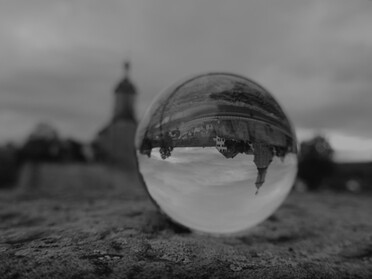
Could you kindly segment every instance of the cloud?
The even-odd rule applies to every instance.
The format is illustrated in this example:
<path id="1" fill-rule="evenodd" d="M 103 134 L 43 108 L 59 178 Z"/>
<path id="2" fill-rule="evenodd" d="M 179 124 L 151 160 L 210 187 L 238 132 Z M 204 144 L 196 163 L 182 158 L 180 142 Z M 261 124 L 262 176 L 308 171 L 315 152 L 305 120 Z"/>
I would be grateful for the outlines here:
<path id="1" fill-rule="evenodd" d="M 0 3 L 0 38 L 2 45 L 0 52 L 0 109 L 12 110 L 12 115 L 26 115 L 36 118 L 50 117 L 69 132 L 86 139 L 91 138 L 104 122 L 109 119 L 112 106 L 112 89 L 121 76 L 122 58 L 130 57 L 134 63 L 132 76 L 140 92 L 138 99 L 138 113 L 140 118 L 153 98 L 164 88 L 187 75 L 208 71 L 229 71 L 245 75 L 254 79 L 270 90 L 283 106 L 298 129 L 323 129 L 344 134 L 372 138 L 372 134 L 368 120 L 371 116 L 372 60 L 370 53 L 372 42 L 369 29 L 372 24 L 372 3 L 368 1 L 331 0 L 301 1 L 290 0 L 278 1 L 207 1 L 177 1 L 169 0 L 147 1 L 92 0 L 68 1 L 8 1 Z"/>

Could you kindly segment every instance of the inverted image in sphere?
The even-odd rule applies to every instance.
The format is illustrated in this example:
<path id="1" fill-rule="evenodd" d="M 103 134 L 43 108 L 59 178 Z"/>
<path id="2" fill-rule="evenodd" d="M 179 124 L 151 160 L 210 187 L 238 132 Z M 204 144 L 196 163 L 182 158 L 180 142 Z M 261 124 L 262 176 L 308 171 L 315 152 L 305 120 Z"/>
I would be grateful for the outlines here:
<path id="1" fill-rule="evenodd" d="M 174 221 L 195 231 L 216 234 L 226 234 L 242 232 L 263 221 L 276 210 L 288 194 L 293 184 L 297 169 L 297 143 L 291 124 L 280 106 L 268 91 L 253 81 L 238 75 L 223 73 L 210 73 L 193 77 L 173 85 L 157 97 L 140 123 L 136 135 L 136 150 L 140 172 L 149 194 L 162 211 Z"/>

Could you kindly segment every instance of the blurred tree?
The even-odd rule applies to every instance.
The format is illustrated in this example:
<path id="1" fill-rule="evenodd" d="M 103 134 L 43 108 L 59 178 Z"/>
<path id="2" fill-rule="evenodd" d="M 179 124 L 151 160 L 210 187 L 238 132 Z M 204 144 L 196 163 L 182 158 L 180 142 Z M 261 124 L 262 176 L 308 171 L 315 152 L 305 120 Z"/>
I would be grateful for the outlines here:
<path id="1" fill-rule="evenodd" d="M 163 160 L 171 156 L 171 152 L 173 151 L 173 141 L 171 137 L 170 137 L 168 133 L 164 133 L 166 134 L 162 135 L 160 145 L 160 149 L 159 151 Z"/>
<path id="2" fill-rule="evenodd" d="M 49 124 L 45 123 L 39 123 L 35 128 L 30 135 L 21 149 L 21 158 L 22 162 L 49 162 L 58 161 L 59 157 L 61 153 L 61 149 L 60 142 L 57 130 Z"/>
<path id="3" fill-rule="evenodd" d="M 85 156 L 83 143 L 73 138 L 61 138 L 55 128 L 49 124 L 45 123 L 41 123 L 36 126 L 27 139 L 21 149 L 20 155 L 22 163 L 31 162 L 31 163 L 52 162 L 60 163 L 63 162 L 86 162 L 87 158 Z"/>
<path id="4" fill-rule="evenodd" d="M 9 143 L 3 146 L 0 146 L 0 188 L 9 187 L 15 184 L 17 179 L 18 171 L 18 151 L 17 147 L 13 144 Z"/>
<path id="5" fill-rule="evenodd" d="M 59 161 L 64 162 L 86 162 L 87 158 L 85 158 L 84 149 L 84 147 L 82 143 L 75 139 L 69 138 L 68 139 L 64 139 L 59 141 L 60 156 L 58 156 Z"/>
<path id="6" fill-rule="evenodd" d="M 307 141 L 302 142 L 300 148 L 298 177 L 304 181 L 307 185 L 310 190 L 317 190 L 321 186 L 324 179 L 332 174 L 334 168 L 333 157 L 334 151 L 326 138 L 322 136 L 318 135 L 312 139 Z"/>
<path id="7" fill-rule="evenodd" d="M 44 162 L 53 162 L 57 161 L 61 153 L 60 146 L 59 138 L 57 130 L 49 124 L 45 123 L 41 123 L 36 126 L 27 139 L 23 145 L 20 150 L 20 160 L 21 164 L 29 164 L 29 177 L 28 179 L 29 187 L 33 189 L 37 188 L 40 183 L 41 172 L 41 168 L 40 164 Z"/>

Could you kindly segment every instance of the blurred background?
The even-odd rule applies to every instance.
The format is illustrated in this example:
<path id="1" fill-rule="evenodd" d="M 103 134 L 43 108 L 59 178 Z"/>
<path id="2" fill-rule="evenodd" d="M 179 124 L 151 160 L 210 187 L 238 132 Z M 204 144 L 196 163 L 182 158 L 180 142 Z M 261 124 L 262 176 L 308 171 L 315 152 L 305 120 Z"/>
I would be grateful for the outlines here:
<path id="1" fill-rule="evenodd" d="M 119 172 L 137 170 L 132 145 L 136 126 L 154 97 L 166 87 L 186 76 L 209 71 L 234 72 L 251 78 L 266 87 L 283 107 L 292 121 L 301 147 L 298 178 L 295 189 L 299 191 L 330 189 L 357 193 L 372 190 L 372 61 L 371 48 L 372 2 L 366 0 L 350 1 L 344 0 L 222 1 L 218 0 L 186 1 L 160 0 L 153 1 L 85 0 L 59 0 L 7 1 L 0 1 L 0 188 L 35 187 L 48 184 L 45 177 L 61 177 L 77 175 L 102 174 L 109 168 Z"/>

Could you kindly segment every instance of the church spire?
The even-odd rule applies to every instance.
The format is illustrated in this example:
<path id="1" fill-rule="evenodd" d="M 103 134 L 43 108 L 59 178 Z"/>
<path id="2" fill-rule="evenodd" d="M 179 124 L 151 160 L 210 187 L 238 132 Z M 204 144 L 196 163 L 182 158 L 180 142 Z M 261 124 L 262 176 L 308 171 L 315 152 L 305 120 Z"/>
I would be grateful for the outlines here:
<path id="1" fill-rule="evenodd" d="M 128 60 L 124 62 L 124 76 L 117 86 L 114 91 L 115 95 L 115 100 L 113 117 L 113 121 L 126 120 L 134 121 L 135 117 L 134 116 L 134 100 L 136 93 L 136 89 L 129 77 L 131 66 L 130 62 Z"/>
<path id="2" fill-rule="evenodd" d="M 128 79 L 129 78 L 129 74 L 131 66 L 129 59 L 128 61 L 127 59 L 124 63 L 124 77 Z"/>

